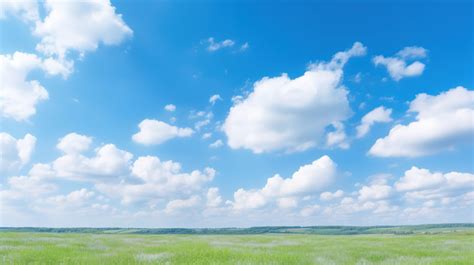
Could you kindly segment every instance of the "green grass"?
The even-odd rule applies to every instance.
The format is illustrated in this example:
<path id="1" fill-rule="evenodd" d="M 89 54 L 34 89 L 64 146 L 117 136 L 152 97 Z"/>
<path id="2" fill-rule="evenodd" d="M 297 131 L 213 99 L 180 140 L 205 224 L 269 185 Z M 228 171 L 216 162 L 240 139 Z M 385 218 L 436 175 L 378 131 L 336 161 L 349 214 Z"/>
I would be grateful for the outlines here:
<path id="1" fill-rule="evenodd" d="M 130 234 L 54 233 L 0 232 L 0 264 L 474 264 L 474 233 L 470 231 L 431 234 L 390 235 L 386 234 L 354 235 L 271 234 L 253 235 L 142 235 Z"/>

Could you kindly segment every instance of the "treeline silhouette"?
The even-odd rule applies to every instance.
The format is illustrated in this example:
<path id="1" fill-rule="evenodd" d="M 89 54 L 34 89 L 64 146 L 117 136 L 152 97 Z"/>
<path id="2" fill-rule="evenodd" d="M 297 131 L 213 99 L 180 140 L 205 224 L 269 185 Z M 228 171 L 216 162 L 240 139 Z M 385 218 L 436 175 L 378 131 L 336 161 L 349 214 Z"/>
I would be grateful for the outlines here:
<path id="1" fill-rule="evenodd" d="M 0 232 L 36 232 L 41 233 L 45 232 L 52 233 L 76 233 L 127 234 L 181 234 L 214 235 L 222 234 L 235 235 L 266 234 L 274 233 L 277 234 L 307 234 L 330 235 L 346 235 L 369 234 L 394 234 L 399 235 L 419 233 L 439 233 L 474 229 L 474 223 L 460 223 L 456 224 L 429 224 L 417 225 L 395 226 L 267 226 L 243 228 L 147 228 L 122 228 L 114 227 L 96 228 L 84 227 L 62 228 L 36 227 L 0 227 Z"/>

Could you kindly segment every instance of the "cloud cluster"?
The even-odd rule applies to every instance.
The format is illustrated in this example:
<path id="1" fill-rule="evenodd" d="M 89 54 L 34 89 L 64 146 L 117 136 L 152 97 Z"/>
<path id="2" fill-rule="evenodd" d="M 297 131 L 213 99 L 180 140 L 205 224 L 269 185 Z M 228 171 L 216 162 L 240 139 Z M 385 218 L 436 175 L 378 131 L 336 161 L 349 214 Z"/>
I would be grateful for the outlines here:
<path id="1" fill-rule="evenodd" d="M 347 119 L 351 113 L 347 97 L 348 92 L 341 84 L 343 72 L 342 68 L 351 57 L 365 55 L 367 48 L 357 41 L 350 50 L 336 53 L 330 62 L 310 65 L 309 69 L 301 76 L 294 79 L 289 78 L 286 73 L 278 77 L 265 77 L 254 84 L 253 91 L 240 100 L 234 103 L 223 125 L 223 129 L 228 138 L 228 145 L 234 149 L 242 148 L 249 149 L 256 153 L 268 152 L 282 150 L 286 152 L 302 151 L 317 145 L 327 126 Z"/>
<path id="2" fill-rule="evenodd" d="M 426 58 L 427 54 L 427 50 L 421 47 L 411 46 L 413 47 L 406 47 L 400 51 L 393 57 L 385 57 L 381 55 L 375 56 L 373 59 L 373 63 L 377 66 L 381 65 L 386 67 L 388 72 L 392 79 L 398 81 L 405 77 L 409 77 L 418 76 L 422 74 L 425 68 L 425 64 L 419 61 L 415 61 L 410 63 L 407 62 L 416 59 Z"/>
<path id="3" fill-rule="evenodd" d="M 118 44 L 128 37 L 132 35 L 132 31 L 123 21 L 120 15 L 115 13 L 115 9 L 108 0 L 91 1 L 93 0 L 67 2 L 54 0 L 49 0 L 42 2 L 46 12 L 44 19 L 40 17 L 38 1 L 1 1 L 0 6 L 0 19 L 5 19 L 10 16 L 17 16 L 25 22 L 31 24 L 32 34 L 40 38 L 39 42 L 36 47 L 41 56 L 35 54 L 18 52 L 0 55 L 0 70 L 2 74 L 0 101 L 0 114 L 4 117 L 10 118 L 20 121 L 27 119 L 36 113 L 36 105 L 40 102 L 48 99 L 48 93 L 38 80 L 31 80 L 27 77 L 36 70 L 41 70 L 51 76 L 60 75 L 65 79 L 73 72 L 74 60 L 67 55 L 72 51 L 79 53 L 81 57 L 88 51 L 94 51 L 100 43 L 107 45 Z"/>
<path id="4" fill-rule="evenodd" d="M 474 132 L 474 92 L 463 87 L 457 87 L 433 96 L 425 94 L 419 94 L 410 104 L 409 113 L 416 113 L 416 120 L 406 125 L 399 124 L 393 127 L 386 137 L 378 139 L 369 151 L 370 155 L 385 157 L 415 157 L 433 154 L 442 151 L 451 150 L 463 143 L 472 143 L 472 136 Z"/>
<path id="5" fill-rule="evenodd" d="M 206 168 L 202 171 L 194 170 L 188 173 L 183 171 L 179 163 L 172 161 L 161 161 L 157 156 L 141 156 L 134 160 L 132 153 L 119 149 L 114 144 L 105 144 L 96 148 L 91 155 L 87 155 L 91 149 L 92 137 L 71 133 L 59 139 L 57 147 L 63 154 L 51 162 L 42 164 L 35 164 L 26 176 L 16 176 L 7 178 L 8 186 L 0 188 L 0 196 L 7 201 L 20 201 L 24 200 L 35 203 L 31 196 L 37 197 L 35 201 L 58 205 L 82 206 L 82 203 L 75 203 L 84 199 L 97 198 L 93 200 L 88 200 L 89 206 L 97 204 L 95 208 L 110 208 L 104 204 L 100 204 L 99 197 L 104 197 L 118 199 L 124 205 L 143 202 L 147 204 L 169 202 L 166 212 L 170 213 L 184 207 L 185 198 L 199 198 L 205 193 L 204 186 L 214 178 L 216 171 L 211 168 Z M 66 195 L 61 194 L 44 198 L 55 191 L 57 186 L 53 183 L 59 180 L 93 184 L 95 191 L 84 188 Z M 207 195 L 209 206 L 218 207 L 222 200 L 217 189 L 209 189 Z M 19 156 L 26 160 L 27 150 L 21 149 Z M 26 148 L 25 144 L 19 143 L 19 147 Z"/>
<path id="6" fill-rule="evenodd" d="M 323 156 L 309 164 L 301 167 L 289 178 L 282 178 L 279 174 L 267 179 L 266 185 L 262 189 L 252 190 L 238 189 L 234 194 L 234 200 L 231 204 L 235 210 L 240 210 L 261 208 L 271 202 L 277 200 L 278 204 L 284 206 L 296 204 L 299 197 L 315 192 L 319 191 L 323 188 L 327 187 L 335 179 L 337 171 L 335 163 L 327 156 Z"/>
<path id="7" fill-rule="evenodd" d="M 41 39 L 36 49 L 46 55 L 55 55 L 64 58 L 68 51 L 75 51 L 81 54 L 90 51 L 95 51 L 100 43 L 107 45 L 116 45 L 132 35 L 132 30 L 125 23 L 122 19 L 120 14 L 116 14 L 115 9 L 108 0 L 91 1 L 93 0 L 65 2 L 58 0 L 46 0 L 44 6 L 47 11 L 47 15 L 43 20 L 37 21 L 33 33 Z"/>
<path id="8" fill-rule="evenodd" d="M 148 119 L 144 119 L 138 126 L 140 129 L 140 131 L 132 136 L 133 141 L 145 145 L 157 145 L 177 137 L 187 137 L 191 136 L 194 132 L 191 128 L 180 128 L 166 123 L 158 120 Z"/>
<path id="9" fill-rule="evenodd" d="M 361 138 L 365 136 L 370 130 L 374 123 L 387 123 L 392 121 L 391 115 L 392 111 L 392 109 L 386 109 L 385 107 L 381 106 L 377 108 L 376 108 L 365 115 L 363 117 L 361 120 L 360 126 L 359 124 L 356 129 L 357 131 L 357 138 Z"/>
<path id="10" fill-rule="evenodd" d="M 30 134 L 26 134 L 23 139 L 17 139 L 9 134 L 4 132 L 0 132 L 0 148 L 1 152 L 0 167 L 0 174 L 16 174 L 25 164 L 29 162 L 32 153 L 35 147 L 36 141 L 36 137 Z"/>

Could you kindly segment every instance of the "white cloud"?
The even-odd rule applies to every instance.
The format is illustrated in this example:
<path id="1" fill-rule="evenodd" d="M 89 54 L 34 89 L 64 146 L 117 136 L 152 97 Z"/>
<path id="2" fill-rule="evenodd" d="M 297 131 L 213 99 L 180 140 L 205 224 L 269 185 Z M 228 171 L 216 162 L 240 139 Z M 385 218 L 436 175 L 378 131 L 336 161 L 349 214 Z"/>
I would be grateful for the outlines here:
<path id="1" fill-rule="evenodd" d="M 439 172 L 431 172 L 427 169 L 421 169 L 416 167 L 412 167 L 411 169 L 406 171 L 404 176 L 398 181 L 394 185 L 397 190 L 402 192 L 411 191 L 425 190 L 430 189 L 434 189 L 461 188 L 466 188 L 474 186 L 474 175 L 469 173 L 452 172 L 444 174 Z"/>
<path id="2" fill-rule="evenodd" d="M 392 187 L 388 185 L 382 184 L 373 184 L 369 186 L 364 186 L 358 191 L 359 195 L 358 199 L 361 201 L 365 201 L 378 200 L 386 199 L 392 195 Z"/>
<path id="3" fill-rule="evenodd" d="M 222 140 L 218 139 L 220 140 L 217 140 L 209 145 L 209 147 L 214 148 L 218 148 L 222 146 L 223 146 L 223 144 Z"/>
<path id="4" fill-rule="evenodd" d="M 185 173 L 181 172 L 181 164 L 171 161 L 162 161 L 157 157 L 149 156 L 139 157 L 133 164 L 131 177 L 130 181 L 121 183 L 108 183 L 104 184 L 100 183 L 96 185 L 99 190 L 113 197 L 120 197 L 122 202 L 126 204 L 142 201 L 152 200 L 155 198 L 166 198 L 171 196 L 188 195 L 200 190 L 204 184 L 212 180 L 216 173 L 214 169 L 210 168 L 205 168 L 203 172 L 196 170 L 189 173 Z"/>
<path id="5" fill-rule="evenodd" d="M 406 125 L 397 125 L 391 129 L 389 133 L 386 137 L 378 139 L 370 149 L 369 154 L 377 156 L 388 157 L 415 157 L 433 154 L 445 150 L 451 150 L 462 143 L 470 143 L 474 132 L 474 92 L 462 87 L 458 87 L 434 96 L 423 94 L 419 94 L 410 104 L 409 112 L 417 113 L 416 120 Z"/>
<path id="6" fill-rule="evenodd" d="M 36 113 L 36 105 L 41 101 L 48 99 L 48 91 L 36 80 L 27 80 L 28 75 L 33 71 L 40 69 L 49 75 L 61 75 L 65 80 L 73 71 L 75 61 L 67 59 L 66 54 L 71 50 L 77 51 L 82 55 L 87 51 L 94 51 L 100 43 L 108 45 L 120 43 L 124 39 L 133 33 L 123 21 L 121 15 L 117 15 L 109 0 L 85 1 L 74 1 L 48 0 L 43 2 L 47 16 L 42 20 L 39 15 L 37 1 L 24 0 L 26 1 L 1 1 L 0 6 L 0 20 L 8 15 L 18 16 L 26 22 L 32 22 L 33 34 L 41 39 L 36 48 L 49 58 L 43 59 L 34 54 L 16 52 L 12 55 L 0 55 L 0 71 L 3 77 L 0 88 L 4 92 L 0 94 L 0 112 L 2 116 L 20 121 L 25 120 Z"/>
<path id="7" fill-rule="evenodd" d="M 241 46 L 239 50 L 239 51 L 243 51 L 241 52 L 245 51 L 250 47 L 248 42 L 246 42 L 242 45 Z"/>
<path id="8" fill-rule="evenodd" d="M 321 207 L 318 205 L 310 205 L 312 206 L 307 206 L 303 208 L 300 212 L 301 216 L 306 217 L 314 215 L 315 213 L 319 211 Z"/>
<path id="9" fill-rule="evenodd" d="M 194 195 L 187 199 L 179 199 L 173 200 L 167 203 L 165 210 L 165 213 L 171 214 L 181 210 L 191 208 L 197 206 L 200 202 L 200 197 L 196 195 Z"/>
<path id="10" fill-rule="evenodd" d="M 5 1 L 0 1 L 0 19 L 5 19 L 8 15 L 17 16 L 26 22 L 33 22 L 38 20 L 39 18 L 38 8 L 38 4 L 37 0 L 25 0 L 17 1 L 7 0 Z"/>
<path id="11" fill-rule="evenodd" d="M 90 202 L 90 198 L 91 200 L 95 195 L 95 193 L 84 188 L 82 188 L 82 189 L 70 192 L 69 194 L 65 195 L 59 195 L 50 197 L 47 199 L 48 203 L 54 204 L 57 207 L 76 207 L 84 205 L 86 203 Z"/>
<path id="12" fill-rule="evenodd" d="M 140 129 L 140 131 L 132 136 L 133 141 L 141 144 L 148 145 L 155 145 L 160 144 L 174 138 L 179 137 L 187 137 L 191 136 L 194 132 L 191 128 L 179 128 L 158 120 L 144 119 L 138 126 Z"/>
<path id="13" fill-rule="evenodd" d="M 91 137 L 80 135 L 76 133 L 70 133 L 59 140 L 57 148 L 65 153 L 51 163 L 55 175 L 59 177 L 63 177 L 76 180 L 93 180 L 100 179 L 105 180 L 128 175 L 130 163 L 133 156 L 132 154 L 123 150 L 119 149 L 113 144 L 105 144 L 94 150 L 94 156 L 90 157 L 85 156 L 83 152 L 88 151 L 92 140 Z"/>
<path id="14" fill-rule="evenodd" d="M 129 163 L 133 156 L 131 153 L 118 149 L 114 144 L 106 144 L 96 149 L 94 157 L 87 157 L 78 153 L 68 153 L 56 159 L 53 163 L 53 168 L 58 176 L 78 180 L 91 180 L 99 178 L 109 179 L 127 175 L 129 168 Z"/>
<path id="15" fill-rule="evenodd" d="M 253 90 L 241 100 L 235 101 L 223 125 L 223 129 L 228 138 L 228 144 L 232 149 L 243 148 L 249 149 L 256 153 L 268 152 L 282 150 L 289 152 L 302 151 L 317 145 L 327 126 L 347 119 L 351 113 L 347 97 L 348 91 L 341 85 L 341 81 L 343 73 L 342 68 L 349 58 L 356 56 L 363 56 L 367 49 L 360 43 L 356 42 L 350 50 L 336 53 L 330 62 L 326 63 L 312 64 L 302 76 L 292 79 L 286 74 L 274 78 L 265 77 L 259 81 L 255 82 Z"/>
<path id="16" fill-rule="evenodd" d="M 70 133 L 58 140 L 57 148 L 67 154 L 76 154 L 81 153 L 88 150 L 92 142 L 92 138 L 87 136 L 82 135 L 75 133 Z"/>
<path id="17" fill-rule="evenodd" d="M 209 99 L 209 101 L 213 106 L 218 100 L 222 100 L 221 96 L 217 94 L 214 94 L 216 95 L 212 95 Z"/>
<path id="18" fill-rule="evenodd" d="M 332 193 L 330 192 L 324 192 L 320 194 L 320 199 L 323 201 L 328 201 L 343 197 L 341 196 L 344 196 L 344 192 L 342 190 L 338 190 Z"/>
<path id="19" fill-rule="evenodd" d="M 169 104 L 164 107 L 164 108 L 166 111 L 173 112 L 176 110 L 176 106 L 172 104 Z"/>
<path id="20" fill-rule="evenodd" d="M 398 56 L 405 59 L 412 59 L 423 58 L 427 57 L 427 53 L 428 51 L 422 47 L 412 46 L 408 47 L 406 47 L 397 53 Z"/>
<path id="21" fill-rule="evenodd" d="M 189 117 L 191 119 L 197 119 L 199 120 L 195 122 L 194 126 L 195 130 L 199 131 L 202 128 L 210 124 L 212 119 L 214 115 L 213 112 L 209 111 L 197 111 L 199 112 L 192 111 Z"/>
<path id="22" fill-rule="evenodd" d="M 57 186 L 53 184 L 45 182 L 43 178 L 35 176 L 16 176 L 8 178 L 9 190 L 1 190 L 7 193 L 2 195 L 9 195 L 4 198 L 7 200 L 18 200 L 27 199 L 32 197 L 36 197 L 41 195 L 50 193 L 56 190 Z"/>
<path id="23" fill-rule="evenodd" d="M 202 135 L 202 139 L 208 139 L 212 137 L 212 133 L 205 133 Z"/>
<path id="24" fill-rule="evenodd" d="M 219 193 L 219 189 L 215 187 L 211 187 L 213 188 L 209 188 L 206 195 L 207 201 L 207 207 L 214 208 L 220 206 L 223 200 Z"/>
<path id="25" fill-rule="evenodd" d="M 50 75 L 60 75 L 65 79 L 73 72 L 74 64 L 74 62 L 69 60 L 63 59 L 58 59 L 48 58 L 43 61 L 43 63 L 42 67 L 45 72 Z"/>
<path id="26" fill-rule="evenodd" d="M 267 179 L 266 185 L 262 189 L 254 190 L 249 190 L 239 189 L 234 194 L 233 208 L 238 210 L 243 209 L 250 209 L 259 208 L 276 199 L 295 197 L 303 196 L 309 193 L 318 191 L 331 183 L 336 176 L 336 165 L 328 156 L 324 156 L 319 159 L 314 161 L 310 164 L 302 166 L 289 178 L 283 178 L 277 174 L 277 175 Z"/>
<path id="27" fill-rule="evenodd" d="M 36 70 L 42 70 L 47 74 L 52 76 L 59 75 L 66 79 L 72 71 L 73 63 L 65 60 L 58 60 L 50 58 L 43 60 L 35 54 L 24 53 L 20 52 L 16 52 L 12 55 L 8 54 L 0 55 L 0 71 L 2 74 L 2 81 L 0 84 L 0 89 L 2 92 L 0 95 L 0 111 L 1 115 L 8 118 L 12 118 L 18 121 L 25 120 L 36 113 L 36 105 L 40 102 L 48 99 L 49 96 L 47 90 L 36 80 L 28 80 L 29 75 Z"/>
<path id="28" fill-rule="evenodd" d="M 376 66 L 381 65 L 385 66 L 390 75 L 394 80 L 398 81 L 405 77 L 409 77 L 418 76 L 422 74 L 425 68 L 425 64 L 421 63 L 420 61 L 416 61 L 409 64 L 407 64 L 407 60 L 412 60 L 418 58 L 425 58 L 427 55 L 427 50 L 421 47 L 414 47 L 406 47 L 400 51 L 393 57 L 385 57 L 381 55 L 373 57 L 373 61 Z"/>
<path id="29" fill-rule="evenodd" d="M 295 208 L 298 206 L 298 199 L 294 197 L 284 197 L 277 199 L 277 206 L 282 209 Z"/>
<path id="30" fill-rule="evenodd" d="M 392 111 L 392 109 L 386 109 L 385 107 L 381 106 L 377 108 L 376 108 L 365 115 L 363 117 L 359 126 L 358 125 L 356 129 L 357 131 L 357 137 L 360 138 L 365 136 L 370 130 L 373 124 L 377 122 L 383 123 L 387 123 L 392 121 L 391 115 Z"/>
<path id="31" fill-rule="evenodd" d="M 235 43 L 236 42 L 230 39 L 226 39 L 222 41 L 218 42 L 217 40 L 217 43 L 213 37 L 211 37 L 207 39 L 207 45 L 208 43 L 207 50 L 210 52 L 214 52 L 223 48 L 231 47 L 234 46 Z"/>
<path id="32" fill-rule="evenodd" d="M 1 152 L 0 167 L 0 173 L 5 174 L 17 173 L 25 164 L 29 162 L 32 153 L 35 147 L 36 141 L 36 137 L 30 134 L 26 134 L 23 139 L 17 139 L 9 134 L 4 132 L 0 132 L 0 148 Z"/>
<path id="33" fill-rule="evenodd" d="M 2 74 L 2 81 L 0 85 L 0 89 L 3 93 L 0 93 L 0 109 L 1 115 L 8 118 L 12 118 L 18 121 L 25 120 L 36 113 L 36 105 L 41 101 L 48 99 L 48 91 L 36 80 L 27 80 L 29 73 L 34 70 L 42 68 L 42 63 L 40 58 L 33 54 L 29 54 L 16 52 L 12 55 L 0 55 L 0 71 Z"/>
<path id="34" fill-rule="evenodd" d="M 85 1 L 74 1 L 66 2 L 58 0 L 47 0 L 44 4 L 47 14 L 43 21 L 38 21 L 34 29 L 34 34 L 42 39 L 36 49 L 47 55 L 55 55 L 60 58 L 64 58 L 69 50 L 73 50 L 83 54 L 88 51 L 92 51 L 96 50 L 99 44 L 112 45 L 118 44 L 128 37 L 132 36 L 132 31 L 125 23 L 122 19 L 121 15 L 116 13 L 109 0 Z"/>
<path id="35" fill-rule="evenodd" d="M 333 146 L 337 146 L 340 148 L 345 149 L 349 148 L 349 144 L 347 140 L 347 136 L 344 129 L 344 125 L 340 122 L 335 122 L 331 125 L 336 129 L 333 131 L 331 131 L 327 133 L 326 138 L 326 145 L 330 147 Z"/>

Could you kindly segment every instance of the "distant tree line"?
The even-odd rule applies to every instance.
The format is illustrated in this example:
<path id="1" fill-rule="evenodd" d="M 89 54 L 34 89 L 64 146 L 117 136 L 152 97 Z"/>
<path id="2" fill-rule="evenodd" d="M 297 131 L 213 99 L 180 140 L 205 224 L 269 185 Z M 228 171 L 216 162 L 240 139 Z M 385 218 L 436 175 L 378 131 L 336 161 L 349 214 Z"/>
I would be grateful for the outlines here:
<path id="1" fill-rule="evenodd" d="M 208 235 L 226 234 L 231 235 L 268 234 L 272 233 L 281 234 L 306 234 L 329 235 L 346 235 L 369 234 L 392 234 L 401 235 L 419 233 L 437 233 L 460 230 L 474 229 L 474 223 L 454 223 L 450 224 L 429 224 L 401 226 L 267 226 L 243 228 L 120 228 L 116 227 L 96 228 L 81 227 L 73 228 L 59 228 L 37 227 L 0 227 L 0 232 L 27 232 L 50 233 L 79 233 L 126 234 L 185 234 Z"/>

